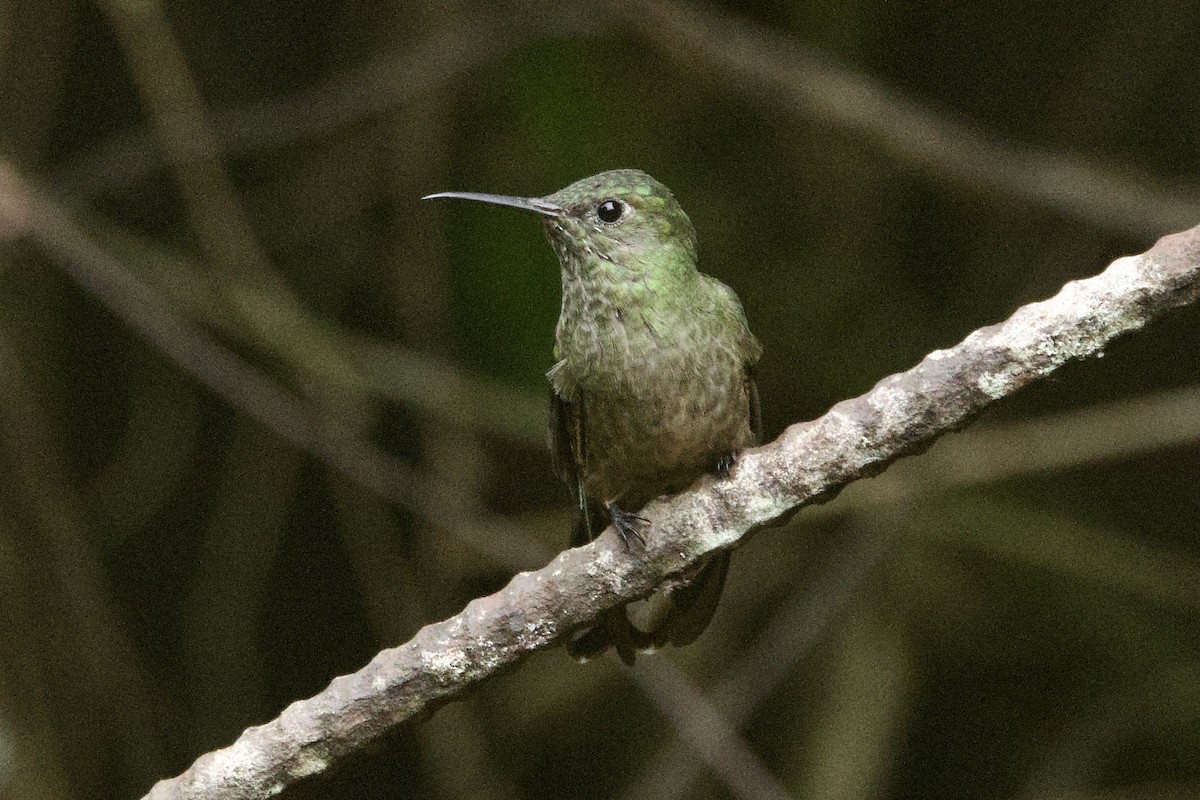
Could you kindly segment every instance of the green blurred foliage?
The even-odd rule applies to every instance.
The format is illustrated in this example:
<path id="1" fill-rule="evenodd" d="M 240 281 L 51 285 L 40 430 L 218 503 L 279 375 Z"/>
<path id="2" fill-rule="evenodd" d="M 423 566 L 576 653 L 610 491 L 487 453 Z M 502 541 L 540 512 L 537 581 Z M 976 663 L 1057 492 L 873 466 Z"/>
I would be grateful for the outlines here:
<path id="1" fill-rule="evenodd" d="M 238 208 L 216 206 L 211 241 L 196 227 L 195 197 L 217 197 L 195 165 L 173 166 L 146 93 L 172 73 L 142 21 L 156 2 L 0 1 L 0 153 L 50 193 L 126 272 L 149 285 L 174 316 L 304 403 L 307 412 L 402 464 L 383 491 L 278 434 L 69 277 L 60 260 L 16 237 L 0 248 L 0 796 L 43 800 L 132 797 L 431 622 L 564 546 L 571 509 L 543 450 L 540 411 L 558 306 L 558 267 L 534 220 L 503 209 L 418 201 L 445 188 L 541 195 L 605 168 L 641 167 L 672 187 L 699 230 L 703 268 L 737 289 L 766 352 L 758 377 L 770 436 L 1106 264 L 1168 230 L 1120 231 L 984 183 L 951 182 L 690 53 L 656 46 L 626 5 L 499 3 L 484 10 L 444 3 L 169 2 L 165 19 L 212 125 Z M 871 482 L 739 550 L 717 623 L 694 647 L 662 654 L 709 694 L 747 701 L 739 731 L 776 780 L 795 797 L 1168 797 L 1200 793 L 1200 462 L 1195 441 L 1139 452 L 952 490 L 918 486 L 906 500 L 871 503 Z M 1193 2 L 1090 0 L 1077 4 L 759 3 L 702 8 L 824 53 L 831 63 L 872 77 L 954 121 L 1148 184 L 1197 188 L 1200 132 L 1200 16 Z M 654 666 L 576 665 L 560 651 L 536 654 L 520 668 L 285 797 L 734 797 L 733 791 L 684 747 L 650 697 Z M 1113 346 L 1105 358 L 1072 367 L 993 412 L 988 422 L 1009 424 L 1200 383 L 1200 313 L 1189 309 Z M 214 260 L 212 244 L 233 241 L 236 212 L 245 213 L 264 273 Z M 476 541 L 477 521 L 499 519 L 526 547 Z M 778 673 L 772 685 L 745 677 L 755 662 Z M 431 506 L 412 499 L 433 488 L 449 501 Z"/>

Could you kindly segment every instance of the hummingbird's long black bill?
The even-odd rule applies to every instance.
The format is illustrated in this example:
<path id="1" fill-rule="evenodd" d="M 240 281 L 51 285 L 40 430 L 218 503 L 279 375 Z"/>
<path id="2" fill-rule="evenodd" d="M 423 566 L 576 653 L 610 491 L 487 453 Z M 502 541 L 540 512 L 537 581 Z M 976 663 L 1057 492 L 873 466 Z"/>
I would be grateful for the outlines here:
<path id="1" fill-rule="evenodd" d="M 529 198 L 470 192 L 440 192 L 424 196 L 423 200 L 444 198 L 473 200 L 498 205 L 513 207 L 552 217 L 562 213 L 562 208 L 545 200 L 537 198 Z"/>

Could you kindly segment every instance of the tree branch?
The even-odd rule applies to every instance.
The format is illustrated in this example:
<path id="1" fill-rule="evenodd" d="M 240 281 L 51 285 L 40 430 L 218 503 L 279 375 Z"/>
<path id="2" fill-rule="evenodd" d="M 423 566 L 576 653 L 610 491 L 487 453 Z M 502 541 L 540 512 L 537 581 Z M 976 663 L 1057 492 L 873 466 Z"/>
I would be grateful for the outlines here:
<path id="1" fill-rule="evenodd" d="M 717 550 L 738 546 L 760 527 L 787 518 L 804 505 L 829 499 L 853 480 L 878 473 L 895 459 L 927 448 L 938 435 L 960 427 L 989 406 L 1070 361 L 1098 354 L 1113 338 L 1139 328 L 1169 310 L 1195 301 L 1200 294 L 1200 229 L 1165 237 L 1143 255 L 1118 259 L 1099 276 L 1067 284 L 1054 298 L 1022 307 L 1005 322 L 975 331 L 956 347 L 933 352 L 912 370 L 883 379 L 867 394 L 839 403 L 818 420 L 790 426 L 775 442 L 744 454 L 728 480 L 705 479 L 685 493 L 653 503 L 644 511 L 653 523 L 644 549 L 626 553 L 611 532 L 585 547 L 564 551 L 542 570 L 517 574 L 502 591 L 473 601 L 457 616 L 425 627 L 405 645 L 381 652 L 359 672 L 337 678 L 317 696 L 291 704 L 275 721 L 246 730 L 232 746 L 202 756 L 181 776 L 158 783 L 146 798 L 156 800 L 261 798 L 277 793 L 296 780 L 318 773 L 400 723 L 427 713 L 593 619 L 601 610 L 638 598 Z"/>

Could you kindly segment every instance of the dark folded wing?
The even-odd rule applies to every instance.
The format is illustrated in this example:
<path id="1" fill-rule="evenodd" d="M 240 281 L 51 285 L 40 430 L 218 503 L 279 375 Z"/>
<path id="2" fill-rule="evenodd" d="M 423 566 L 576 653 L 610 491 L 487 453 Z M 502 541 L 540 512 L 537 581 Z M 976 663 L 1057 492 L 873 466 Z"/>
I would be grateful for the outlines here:
<path id="1" fill-rule="evenodd" d="M 577 463 L 576 446 L 576 430 L 582 427 L 576 423 L 576 406 L 563 398 L 551 387 L 549 415 L 549 446 L 554 472 L 574 491 L 577 487 L 579 471 Z"/>
<path id="2" fill-rule="evenodd" d="M 760 401 L 756 383 L 751 369 L 748 365 L 747 370 L 748 397 L 749 401 L 749 421 L 756 445 L 761 443 L 763 433 Z"/>
<path id="3" fill-rule="evenodd" d="M 551 388 L 549 423 L 549 444 L 554 470 L 575 494 L 580 510 L 580 521 L 573 531 L 570 544 L 573 548 L 589 542 L 600 532 L 594 528 L 603 518 L 602 512 L 590 506 L 583 487 L 583 479 L 586 464 L 585 459 L 586 449 L 582 394 L 578 395 L 574 401 L 567 401 Z"/>

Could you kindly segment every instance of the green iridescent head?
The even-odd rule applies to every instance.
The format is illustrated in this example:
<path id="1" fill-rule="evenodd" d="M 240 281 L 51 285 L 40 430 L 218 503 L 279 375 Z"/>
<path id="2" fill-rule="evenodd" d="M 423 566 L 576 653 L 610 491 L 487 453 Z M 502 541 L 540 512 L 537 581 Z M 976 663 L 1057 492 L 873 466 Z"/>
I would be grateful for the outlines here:
<path id="1" fill-rule="evenodd" d="M 527 198 L 463 192 L 447 192 L 430 195 L 426 198 L 460 198 L 519 208 L 541 214 L 546 232 L 565 269 L 593 257 L 625 265 L 662 263 L 663 256 L 678 255 L 680 261 L 694 265 L 696 258 L 696 238 L 694 228 L 668 188 L 640 170 L 622 169 L 608 171 L 578 181 L 557 192 L 542 198 Z M 645 257 L 650 254 L 656 256 L 647 263 Z"/>
<path id="2" fill-rule="evenodd" d="M 576 182 L 543 199 L 562 209 L 562 213 L 547 218 L 544 222 L 547 234 L 559 255 L 579 257 L 592 253 L 606 259 L 623 260 L 622 256 L 632 256 L 636 261 L 648 251 L 681 247 L 691 261 L 696 259 L 696 238 L 694 228 L 668 188 L 640 170 L 624 169 L 608 171 Z"/>

